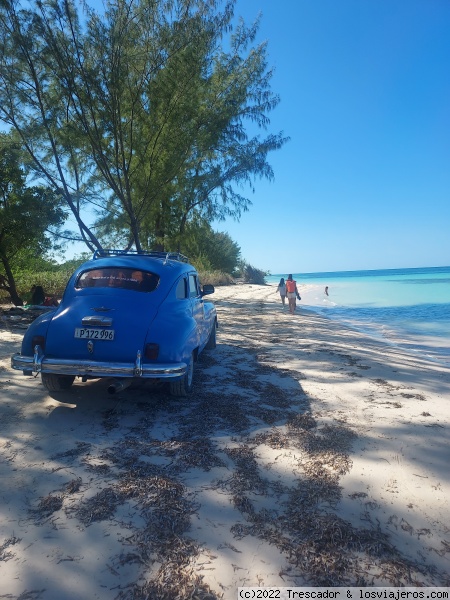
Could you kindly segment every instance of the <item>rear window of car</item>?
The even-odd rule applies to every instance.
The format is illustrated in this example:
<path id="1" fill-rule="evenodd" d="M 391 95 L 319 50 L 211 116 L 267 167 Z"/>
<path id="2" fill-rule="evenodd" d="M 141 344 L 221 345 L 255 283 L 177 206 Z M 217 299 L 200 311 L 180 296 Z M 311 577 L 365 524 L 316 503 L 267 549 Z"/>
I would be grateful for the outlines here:
<path id="1" fill-rule="evenodd" d="M 157 287 L 160 279 L 158 275 L 150 272 L 135 269 L 106 267 L 101 269 L 93 269 L 83 272 L 78 279 L 75 287 L 78 289 L 93 288 L 112 288 L 127 289 L 142 292 L 153 292 Z"/>

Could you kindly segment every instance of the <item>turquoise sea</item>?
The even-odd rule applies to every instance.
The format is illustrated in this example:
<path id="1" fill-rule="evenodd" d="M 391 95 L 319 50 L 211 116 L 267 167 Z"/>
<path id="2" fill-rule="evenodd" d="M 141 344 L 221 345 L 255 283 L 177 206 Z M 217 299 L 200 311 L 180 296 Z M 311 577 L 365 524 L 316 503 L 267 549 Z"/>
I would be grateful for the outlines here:
<path id="1" fill-rule="evenodd" d="M 396 345 L 432 359 L 450 365 L 450 267 L 419 268 L 319 273 L 293 273 L 302 297 L 301 305 Z M 278 283 L 281 277 L 287 278 L 287 274 L 266 276 L 267 283 Z M 328 296 L 323 292 L 328 285 Z"/>

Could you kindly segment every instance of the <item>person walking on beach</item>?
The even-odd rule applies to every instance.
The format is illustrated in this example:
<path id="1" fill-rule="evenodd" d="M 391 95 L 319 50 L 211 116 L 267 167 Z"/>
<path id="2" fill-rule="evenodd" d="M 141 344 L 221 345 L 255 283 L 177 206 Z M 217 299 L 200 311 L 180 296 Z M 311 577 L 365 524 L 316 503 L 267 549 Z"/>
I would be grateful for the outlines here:
<path id="1" fill-rule="evenodd" d="M 292 274 L 289 274 L 286 283 L 287 295 L 289 306 L 290 314 L 294 314 L 296 306 L 296 299 L 299 295 L 297 288 L 296 281 L 292 279 Z"/>
<path id="2" fill-rule="evenodd" d="M 327 287 L 326 285 L 325 290 L 324 292 L 326 296 L 330 295 L 328 293 L 328 285 Z"/>
<path id="3" fill-rule="evenodd" d="M 286 292 L 286 284 L 284 278 L 281 278 L 276 291 L 279 292 L 283 306 L 285 306 Z"/>

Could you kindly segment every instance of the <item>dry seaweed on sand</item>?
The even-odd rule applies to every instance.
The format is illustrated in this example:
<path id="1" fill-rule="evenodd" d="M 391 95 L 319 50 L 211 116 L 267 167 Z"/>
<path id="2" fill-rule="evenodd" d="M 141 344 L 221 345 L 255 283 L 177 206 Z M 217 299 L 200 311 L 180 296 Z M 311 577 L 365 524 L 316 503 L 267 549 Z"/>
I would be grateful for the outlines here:
<path id="1" fill-rule="evenodd" d="M 58 460 L 68 458 L 75 458 L 84 454 L 88 454 L 92 444 L 85 442 L 77 442 L 75 447 L 71 449 L 64 452 L 61 452 L 51 456 L 51 460 Z"/>
<path id="2" fill-rule="evenodd" d="M 317 422 L 315 418 L 308 412 L 302 413 L 291 413 L 288 419 L 287 424 L 289 430 L 294 433 L 305 430 L 308 431 L 317 427 Z"/>
<path id="3" fill-rule="evenodd" d="M 341 489 L 338 484 L 339 478 L 328 473 L 319 477 L 309 478 L 305 477 L 300 479 L 296 487 L 292 489 L 285 504 L 286 508 L 286 518 L 291 528 L 295 522 L 303 523 L 306 512 L 311 510 L 321 504 L 326 503 L 330 506 L 334 505 L 341 499 Z"/>
<path id="4" fill-rule="evenodd" d="M 167 563 L 161 567 L 155 577 L 140 586 L 135 584 L 122 591 L 116 596 L 116 600 L 221 600 L 222 594 L 218 595 L 206 584 L 202 580 L 202 578 L 194 573 L 192 569 L 181 568 L 177 563 Z"/>
<path id="5" fill-rule="evenodd" d="M 280 449 L 289 448 L 290 445 L 290 441 L 288 436 L 277 428 L 274 428 L 269 431 L 262 433 L 260 433 L 253 437 L 252 439 L 256 444 L 261 445 L 263 444 L 268 446 L 273 449 Z"/>
<path id="6" fill-rule="evenodd" d="M 215 447 L 211 439 L 205 436 L 189 438 L 185 437 L 180 439 L 172 439 L 168 441 L 162 441 L 156 440 L 152 441 L 152 449 L 158 449 L 158 453 L 172 458 L 178 470 L 184 470 L 193 467 L 201 468 L 205 471 L 209 471 L 214 467 L 224 466 L 224 462 L 216 453 Z"/>
<path id="7" fill-rule="evenodd" d="M 312 429 L 305 429 L 300 427 L 297 420 L 290 420 L 288 423 L 288 429 L 293 435 L 293 442 L 295 446 L 305 452 L 306 456 L 303 462 L 303 470 L 308 477 L 316 477 L 327 476 L 327 471 L 342 475 L 346 473 L 351 469 L 352 463 L 349 454 L 351 447 L 356 435 L 352 430 L 342 426 L 331 426 L 327 425 L 320 429 L 318 427 L 313 433 Z"/>
<path id="8" fill-rule="evenodd" d="M 327 483 L 320 480 L 306 480 L 301 482 L 285 504 L 285 511 L 278 516 L 262 511 L 258 513 L 241 500 L 235 504 L 247 520 L 249 524 L 235 524 L 231 530 L 234 536 L 239 539 L 248 535 L 255 536 L 277 546 L 286 555 L 289 562 L 298 572 L 298 576 L 305 578 L 310 584 L 323 586 L 374 585 L 376 582 L 398 586 L 409 585 L 423 585 L 424 581 L 432 582 L 433 571 L 428 567 L 404 558 L 390 543 L 388 535 L 376 529 L 357 528 L 331 512 L 326 512 L 323 508 L 324 501 L 329 506 L 339 499 L 340 493 L 337 477 Z M 291 568 L 290 574 L 295 575 Z"/>
<path id="9" fill-rule="evenodd" d="M 63 505 L 63 495 L 53 495 L 49 494 L 49 495 L 41 499 L 36 509 L 31 509 L 30 514 L 36 518 L 40 519 L 44 519 L 48 517 L 55 512 L 61 509 Z"/>
<path id="10" fill-rule="evenodd" d="M 114 514 L 118 505 L 124 502 L 124 496 L 112 488 L 105 488 L 93 497 L 79 504 L 75 509 L 75 515 L 85 526 L 89 526 L 92 522 L 105 520 L 111 518 Z"/>
<path id="11" fill-rule="evenodd" d="M 157 475 L 143 478 L 137 478 L 126 475 L 120 482 L 118 486 L 119 493 L 125 498 L 131 498 L 139 503 L 141 514 L 147 524 L 145 528 L 137 537 L 141 546 L 144 539 L 146 543 L 150 545 L 151 551 L 164 554 L 168 544 L 172 548 L 174 536 L 180 536 L 189 529 L 191 515 L 196 507 L 185 497 L 186 489 L 181 483 L 170 478 Z"/>
<path id="12" fill-rule="evenodd" d="M 240 494 L 246 491 L 266 492 L 268 486 L 266 481 L 262 479 L 259 473 L 259 468 L 254 455 L 253 449 L 246 445 L 233 448 L 226 448 L 225 453 L 236 463 L 236 468 L 231 478 L 225 482 L 228 488 L 235 494 Z"/>
<path id="13" fill-rule="evenodd" d="M 192 405 L 190 413 L 181 418 L 182 426 L 181 430 L 184 437 L 194 438 L 214 433 L 218 429 L 225 427 L 229 427 L 237 433 L 243 433 L 249 428 L 251 421 L 248 415 L 247 406 L 247 402 L 245 396 L 235 393 L 229 393 L 225 395 L 203 392 L 200 397 L 200 401 Z"/>
<path id="14" fill-rule="evenodd" d="M 14 553 L 7 549 L 16 544 L 20 543 L 21 539 L 12 536 L 4 541 L 0 546 L 0 561 L 6 562 L 14 557 Z"/>
<path id="15" fill-rule="evenodd" d="M 251 535 L 278 547 L 293 567 L 289 575 L 303 577 L 312 585 L 333 586 L 386 584 L 397 585 L 416 585 L 424 581 L 433 581 L 431 572 L 427 567 L 406 559 L 392 546 L 388 535 L 376 529 L 357 528 L 331 511 L 341 499 L 340 476 L 351 467 L 349 455 L 356 434 L 347 427 L 326 425 L 320 428 L 312 415 L 306 413 L 289 416 L 287 424 L 287 436 L 290 443 L 301 451 L 300 466 L 303 472 L 296 487 L 289 492 L 287 500 L 277 505 L 278 513 L 257 510 L 257 505 L 251 503 L 251 494 L 261 489 L 261 482 L 252 448 L 247 445 L 225 450 L 236 465 L 235 473 L 225 484 L 232 493 L 231 502 L 247 522 L 235 524 L 230 530 L 237 539 Z M 250 441 L 259 444 L 280 443 L 280 438 L 272 431 L 258 434 Z"/>
<path id="16" fill-rule="evenodd" d="M 120 483 L 121 492 L 124 496 L 131 497 L 140 504 L 142 516 L 146 519 L 146 526 L 137 531 L 128 541 L 136 548 L 122 558 L 122 562 L 139 562 L 148 566 L 151 574 L 143 585 L 134 584 L 120 591 L 116 599 L 121 600 L 138 600 L 142 599 L 173 600 L 195 599 L 200 600 L 218 600 L 222 597 L 215 594 L 194 571 L 192 564 L 199 551 L 197 544 L 183 535 L 189 529 L 191 515 L 196 507 L 185 497 L 186 489 L 181 483 L 167 477 L 158 476 L 135 479 L 126 475 Z M 156 564 L 161 564 L 156 573 L 151 573 Z"/>
<path id="17" fill-rule="evenodd" d="M 295 519 L 289 512 L 277 518 L 271 515 L 248 512 L 246 516 L 248 524 L 237 523 L 230 530 L 238 540 L 249 535 L 259 538 L 277 546 L 286 556 L 291 566 L 289 575 L 301 577 L 311 585 L 318 586 L 345 586 L 354 585 L 363 586 L 389 583 L 395 586 L 411 585 L 416 586 L 432 581 L 433 570 L 428 567 L 403 558 L 395 549 L 389 541 L 389 536 L 376 529 L 359 529 L 332 513 L 326 513 L 320 510 L 309 510 L 302 508 Z M 438 577 L 437 582 L 443 581 Z"/>
<path id="18" fill-rule="evenodd" d="M 81 476 L 77 478 L 72 480 L 68 482 L 65 486 L 65 493 L 68 494 L 73 494 L 79 491 L 81 487 L 82 483 L 82 481 Z"/>

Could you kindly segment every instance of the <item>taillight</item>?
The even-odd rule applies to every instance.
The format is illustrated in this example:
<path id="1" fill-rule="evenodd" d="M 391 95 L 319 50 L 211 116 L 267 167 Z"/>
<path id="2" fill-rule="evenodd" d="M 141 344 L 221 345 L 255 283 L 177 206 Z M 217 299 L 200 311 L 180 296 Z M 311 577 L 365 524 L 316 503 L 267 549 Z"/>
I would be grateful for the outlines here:
<path id="1" fill-rule="evenodd" d="M 145 358 L 149 359 L 150 360 L 155 360 L 158 358 L 159 352 L 159 344 L 153 343 L 147 343 L 145 347 L 145 353 L 144 351 Z"/>
<path id="2" fill-rule="evenodd" d="M 45 349 L 45 337 L 43 336 L 34 336 L 32 339 L 32 351 L 34 354 L 34 349 L 36 345 L 39 345 L 43 352 Z"/>

